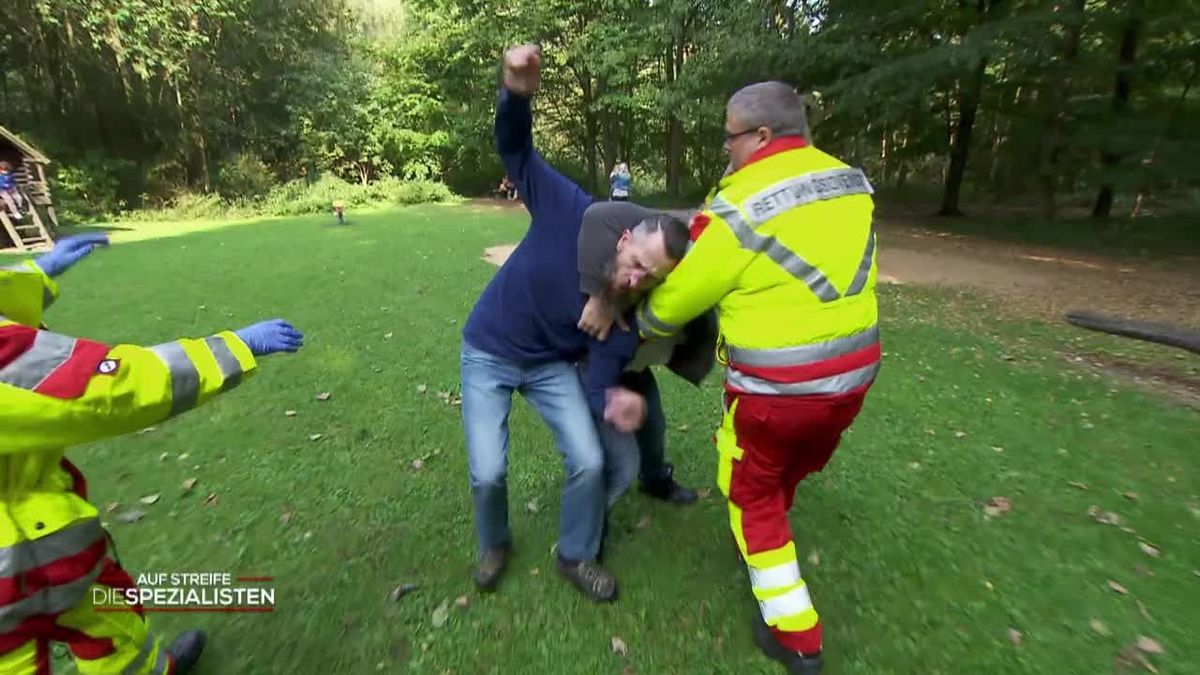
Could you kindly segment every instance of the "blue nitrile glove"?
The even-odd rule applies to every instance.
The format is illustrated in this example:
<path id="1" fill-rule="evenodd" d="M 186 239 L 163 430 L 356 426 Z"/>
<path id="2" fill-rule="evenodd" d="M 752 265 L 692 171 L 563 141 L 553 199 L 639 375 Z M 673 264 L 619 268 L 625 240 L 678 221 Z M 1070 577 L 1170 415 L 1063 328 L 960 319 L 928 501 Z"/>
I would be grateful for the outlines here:
<path id="1" fill-rule="evenodd" d="M 66 238 L 57 242 L 51 251 L 33 260 L 49 277 L 56 277 L 60 275 L 80 260 L 90 254 L 96 246 L 106 246 L 110 243 L 107 234 L 101 232 L 78 235 Z"/>
<path id="2" fill-rule="evenodd" d="M 234 332 L 250 349 L 255 356 L 263 356 L 279 352 L 296 352 L 303 344 L 303 334 L 288 323 L 280 319 L 276 319 L 252 325 Z"/>

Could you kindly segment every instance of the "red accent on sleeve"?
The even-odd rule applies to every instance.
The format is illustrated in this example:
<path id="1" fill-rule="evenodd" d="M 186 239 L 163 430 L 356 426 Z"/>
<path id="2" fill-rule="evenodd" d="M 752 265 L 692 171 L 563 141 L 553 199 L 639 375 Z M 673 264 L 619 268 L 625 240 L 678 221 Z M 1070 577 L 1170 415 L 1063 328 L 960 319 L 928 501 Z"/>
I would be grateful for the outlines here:
<path id="1" fill-rule="evenodd" d="M 91 379 L 96 375 L 99 364 L 106 359 L 111 347 L 107 345 L 79 338 L 69 359 L 59 367 L 34 390 L 38 393 L 61 399 L 73 399 L 81 397 Z"/>
<path id="2" fill-rule="evenodd" d="M 37 335 L 37 330 L 30 327 L 18 324 L 0 327 L 0 368 L 6 366 L 31 348 Z"/>
<path id="3" fill-rule="evenodd" d="M 690 237 L 691 241 L 695 242 L 700 236 L 711 220 L 708 216 L 702 213 L 697 213 L 692 219 L 689 225 Z"/>

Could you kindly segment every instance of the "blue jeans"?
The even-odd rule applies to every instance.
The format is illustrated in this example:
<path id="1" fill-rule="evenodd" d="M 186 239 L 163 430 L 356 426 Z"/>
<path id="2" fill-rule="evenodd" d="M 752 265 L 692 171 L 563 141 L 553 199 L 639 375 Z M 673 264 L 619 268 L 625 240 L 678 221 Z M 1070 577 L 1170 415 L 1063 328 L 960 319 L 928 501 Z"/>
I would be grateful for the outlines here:
<path id="1" fill-rule="evenodd" d="M 598 553 L 606 508 L 605 453 L 574 364 L 563 361 L 528 367 L 474 348 L 463 342 L 461 353 L 462 403 L 471 487 L 475 509 L 475 522 L 480 552 L 509 543 L 507 483 L 508 421 L 514 391 L 519 392 L 536 410 L 554 434 L 567 474 L 562 496 L 558 552 L 561 557 L 570 560 L 593 560 Z"/>

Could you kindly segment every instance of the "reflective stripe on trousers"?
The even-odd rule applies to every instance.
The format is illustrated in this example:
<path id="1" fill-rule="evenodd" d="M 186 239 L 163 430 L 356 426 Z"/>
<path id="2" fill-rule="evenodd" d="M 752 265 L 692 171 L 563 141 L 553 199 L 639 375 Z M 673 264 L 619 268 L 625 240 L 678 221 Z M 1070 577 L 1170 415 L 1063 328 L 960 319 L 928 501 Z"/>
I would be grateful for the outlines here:
<path id="1" fill-rule="evenodd" d="M 735 400 L 727 409 L 716 437 L 719 456 L 718 485 L 727 499 L 731 529 L 749 573 L 752 589 L 764 621 L 784 646 L 791 650 L 812 653 L 820 650 L 821 640 L 820 620 L 800 571 L 781 489 L 760 494 L 751 486 L 763 483 L 754 465 L 742 461 L 747 450 L 739 444 L 735 421 L 741 401 Z"/>

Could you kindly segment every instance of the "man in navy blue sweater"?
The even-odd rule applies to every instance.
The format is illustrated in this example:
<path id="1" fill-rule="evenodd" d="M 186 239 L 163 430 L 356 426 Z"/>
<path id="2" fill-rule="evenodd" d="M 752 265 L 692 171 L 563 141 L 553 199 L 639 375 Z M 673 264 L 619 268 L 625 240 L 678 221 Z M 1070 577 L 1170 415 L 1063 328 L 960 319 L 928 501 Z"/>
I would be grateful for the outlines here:
<path id="1" fill-rule="evenodd" d="M 463 411 L 480 558 L 475 583 L 485 590 L 496 587 L 511 552 L 506 485 L 509 413 L 514 390 L 523 394 L 554 433 L 567 473 L 562 499 L 557 570 L 590 598 L 599 601 L 612 600 L 616 593 L 616 579 L 596 561 L 609 500 L 606 491 L 606 449 L 597 430 L 597 420 L 625 434 L 639 429 L 645 417 L 645 398 L 619 385 L 621 373 L 634 357 L 639 341 L 635 330 L 612 330 L 605 341 L 596 341 L 577 327 L 587 299 L 581 292 L 576 249 L 584 212 L 595 199 L 549 166 L 533 148 L 530 98 L 540 85 L 540 53 L 535 45 L 512 48 L 504 59 L 504 85 L 499 95 L 494 131 L 498 152 L 532 218 L 527 234 L 482 293 L 465 325 L 461 356 Z M 642 231 L 631 242 L 623 260 L 633 260 L 638 270 L 622 290 L 635 293 L 663 278 L 683 255 L 682 249 L 670 255 L 662 231 Z M 575 364 L 587 361 L 582 383 Z M 637 463 L 637 456 L 609 464 Z"/>

